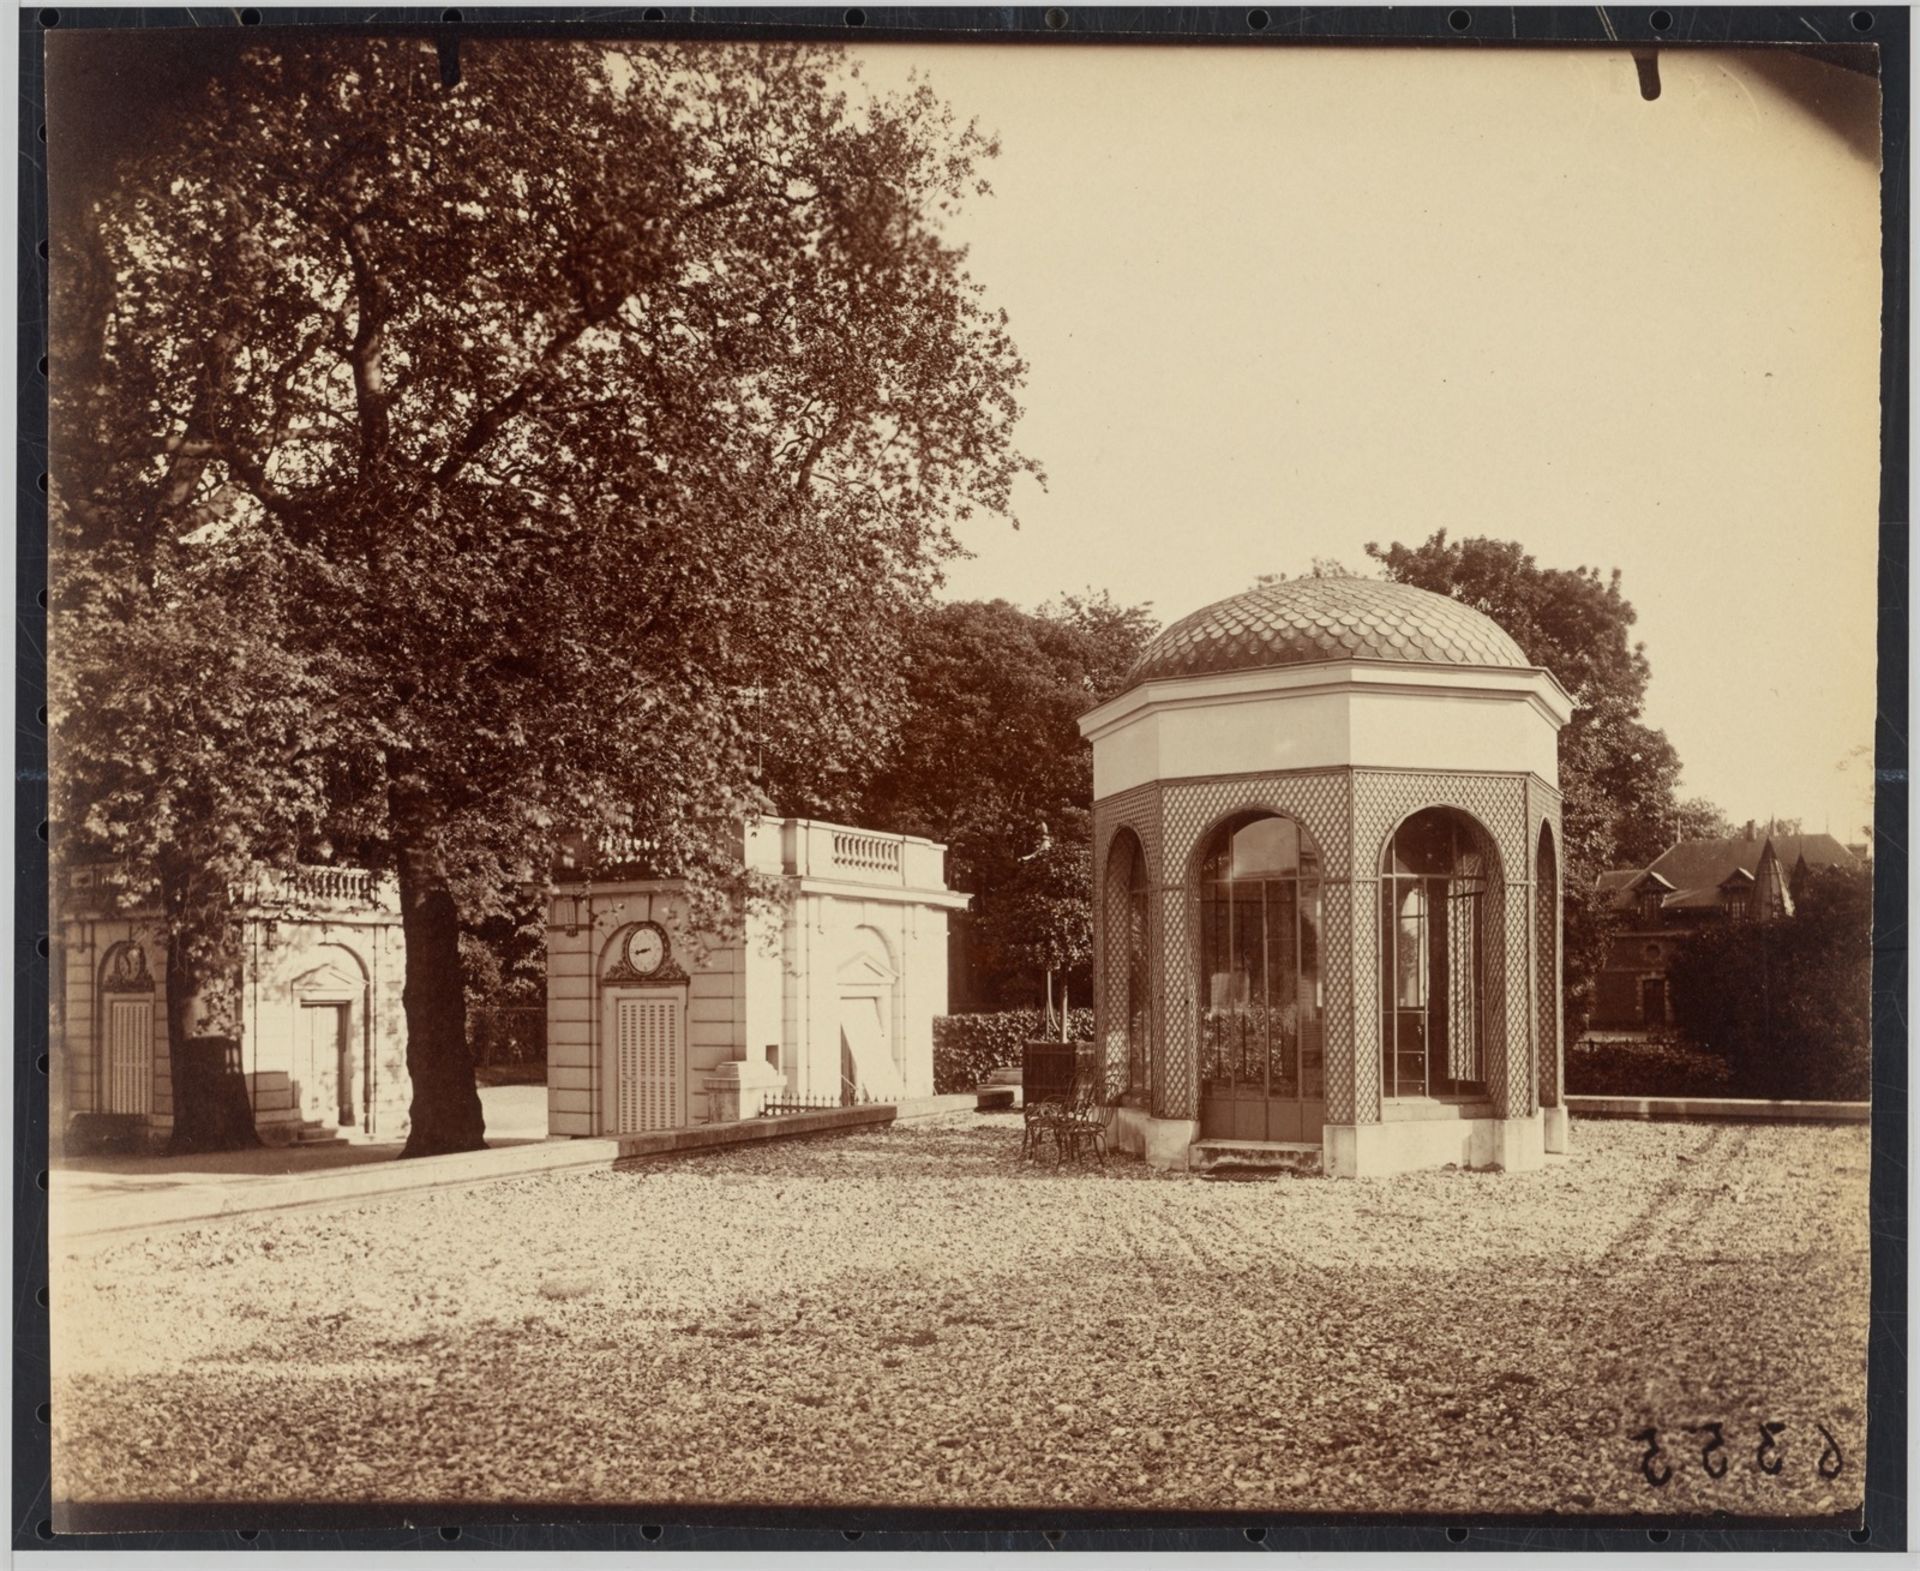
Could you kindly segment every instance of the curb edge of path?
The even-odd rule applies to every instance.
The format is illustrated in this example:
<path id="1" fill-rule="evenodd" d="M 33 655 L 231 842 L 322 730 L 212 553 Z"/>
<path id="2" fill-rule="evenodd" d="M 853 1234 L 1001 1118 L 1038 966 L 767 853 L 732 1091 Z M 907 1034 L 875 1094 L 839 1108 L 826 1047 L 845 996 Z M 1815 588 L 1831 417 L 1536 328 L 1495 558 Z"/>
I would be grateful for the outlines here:
<path id="1" fill-rule="evenodd" d="M 86 1202 L 84 1208 L 109 1213 L 135 1212 L 130 1219 L 49 1231 L 50 1249 L 67 1252 L 106 1247 L 165 1229 L 340 1205 L 426 1190 L 465 1188 L 486 1182 L 572 1170 L 625 1168 L 649 1160 L 795 1137 L 848 1132 L 895 1122 L 919 1122 L 967 1108 L 971 1096 L 953 1096 L 786 1115 L 765 1124 L 755 1119 L 719 1129 L 709 1125 L 654 1135 L 558 1139 L 441 1156 L 388 1161 L 312 1174 L 275 1175 L 240 1184 L 185 1185 L 175 1194 Z M 61 1212 L 59 1172 L 53 1173 L 49 1223 Z"/>

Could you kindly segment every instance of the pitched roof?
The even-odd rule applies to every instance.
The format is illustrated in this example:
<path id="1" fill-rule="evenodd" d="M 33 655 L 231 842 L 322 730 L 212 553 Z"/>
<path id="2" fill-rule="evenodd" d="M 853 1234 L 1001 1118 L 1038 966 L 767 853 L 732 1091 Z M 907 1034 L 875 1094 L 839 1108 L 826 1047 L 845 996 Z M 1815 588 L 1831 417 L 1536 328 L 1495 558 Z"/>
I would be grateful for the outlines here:
<path id="1" fill-rule="evenodd" d="M 1662 910 L 1691 910 L 1716 908 L 1723 903 L 1726 891 L 1715 886 L 1677 891 L 1662 900 Z"/>
<path id="2" fill-rule="evenodd" d="M 1855 853 L 1828 833 L 1772 836 L 1776 857 L 1782 866 L 1790 870 L 1803 858 L 1809 867 L 1837 866 L 1852 867 L 1860 861 Z"/>
<path id="3" fill-rule="evenodd" d="M 1743 836 L 1678 842 L 1644 870 L 1616 869 L 1599 874 L 1595 888 L 1612 894 L 1611 909 L 1628 910 L 1636 903 L 1638 887 L 1646 880 L 1669 891 L 1660 902 L 1663 910 L 1707 909 L 1721 904 L 1733 889 L 1753 883 L 1766 846 L 1770 843 L 1783 876 L 1790 877 L 1802 859 L 1811 867 L 1856 865 L 1857 858 L 1828 833 L 1805 835 L 1756 834 L 1751 840 Z"/>
<path id="4" fill-rule="evenodd" d="M 1778 864 L 1789 873 L 1803 858 L 1809 866 L 1853 865 L 1855 858 L 1829 834 L 1788 835 L 1757 833 L 1750 839 L 1745 836 L 1677 842 L 1650 865 L 1679 890 L 1717 887 L 1737 870 L 1755 874 L 1765 846 L 1771 841 Z"/>

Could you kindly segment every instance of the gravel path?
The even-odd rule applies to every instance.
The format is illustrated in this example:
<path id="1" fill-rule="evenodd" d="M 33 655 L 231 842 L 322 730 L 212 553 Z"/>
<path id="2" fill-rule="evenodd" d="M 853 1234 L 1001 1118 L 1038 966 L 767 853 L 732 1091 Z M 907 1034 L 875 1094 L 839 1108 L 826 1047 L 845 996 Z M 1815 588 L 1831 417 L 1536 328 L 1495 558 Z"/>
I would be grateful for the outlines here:
<path id="1" fill-rule="evenodd" d="M 1580 1123 L 1574 1154 L 1537 1175 L 1433 1173 L 1362 1182 L 1161 1178 L 1122 1160 L 1101 1174 L 1024 1166 L 1009 1120 L 967 1118 L 597 1172 L 557 1174 L 288 1217 L 242 1219 L 55 1261 L 54 1493 L 62 1499 L 837 1504 L 1325 1511 L 1826 1514 L 1860 1507 L 1868 1293 L 1867 1136 L 1863 1129 Z M 1723 1424 L 1725 1476 L 1708 1477 L 1692 1425 Z M 1755 1465 L 1760 1423 L 1783 1422 L 1778 1474 Z M 1657 1489 L 1640 1472 L 1650 1424 L 1673 1476 Z M 1838 1440 L 1843 1467 L 1823 1480 L 1819 1423 Z"/>

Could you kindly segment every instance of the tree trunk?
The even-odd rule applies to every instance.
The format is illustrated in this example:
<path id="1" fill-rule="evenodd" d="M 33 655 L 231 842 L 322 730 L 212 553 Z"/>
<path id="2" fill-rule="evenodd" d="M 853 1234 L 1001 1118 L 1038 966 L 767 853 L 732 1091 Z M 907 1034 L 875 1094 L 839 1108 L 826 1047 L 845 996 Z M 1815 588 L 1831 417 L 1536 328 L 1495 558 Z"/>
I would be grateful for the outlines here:
<path id="1" fill-rule="evenodd" d="M 162 909 L 166 915 L 165 1006 L 172 1116 L 169 1155 L 244 1149 L 260 1145 L 251 1101 L 238 1058 L 238 955 L 226 902 L 210 917 L 192 901 L 191 875 L 177 867 L 161 867 Z M 188 931 L 188 922 L 213 922 L 208 940 L 196 942 L 204 930 Z"/>
<path id="2" fill-rule="evenodd" d="M 467 1039 L 464 990 L 458 944 L 458 911 L 441 862 L 426 836 L 402 840 L 399 858 L 400 899 L 406 952 L 403 1000 L 408 1034 L 407 1060 L 412 1086 L 411 1123 L 402 1157 L 433 1155 L 484 1149 L 484 1120 Z"/>

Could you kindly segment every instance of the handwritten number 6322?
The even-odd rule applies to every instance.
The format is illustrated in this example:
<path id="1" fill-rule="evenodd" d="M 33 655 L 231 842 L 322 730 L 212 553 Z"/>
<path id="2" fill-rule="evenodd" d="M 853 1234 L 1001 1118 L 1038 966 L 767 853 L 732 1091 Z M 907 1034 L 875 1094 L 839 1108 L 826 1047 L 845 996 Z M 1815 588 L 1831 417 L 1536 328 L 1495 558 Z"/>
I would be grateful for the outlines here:
<path id="1" fill-rule="evenodd" d="M 1705 1439 L 1699 1450 L 1699 1467 L 1710 1479 L 1721 1479 L 1729 1469 L 1728 1443 L 1722 1423 L 1712 1422 L 1688 1427 L 1688 1432 Z M 1646 1446 L 1640 1461 L 1640 1471 L 1650 1486 L 1662 1489 L 1670 1483 L 1676 1470 L 1661 1443 L 1658 1429 L 1650 1426 L 1631 1436 Z M 1767 1421 L 1758 1425 L 1758 1442 L 1754 1450 L 1754 1466 L 1768 1476 L 1781 1473 L 1788 1450 L 1782 1440 L 1788 1426 L 1781 1421 Z M 1837 1441 L 1825 1424 L 1814 1424 L 1826 1443 L 1815 1465 L 1820 1478 L 1831 1482 L 1844 1470 L 1845 1462 Z"/>

